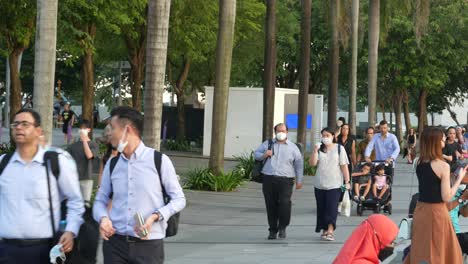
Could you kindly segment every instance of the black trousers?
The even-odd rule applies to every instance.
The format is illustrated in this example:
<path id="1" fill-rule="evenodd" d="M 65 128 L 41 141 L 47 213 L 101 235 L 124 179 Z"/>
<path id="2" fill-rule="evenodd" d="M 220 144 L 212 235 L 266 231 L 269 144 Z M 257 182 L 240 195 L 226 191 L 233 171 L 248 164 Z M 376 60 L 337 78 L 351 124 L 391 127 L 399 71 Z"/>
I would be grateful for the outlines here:
<path id="1" fill-rule="evenodd" d="M 50 243 L 46 243 L 38 245 L 23 246 L 8 244 L 0 242 L 0 264 L 50 264 L 49 256 L 49 252 L 51 248 Z"/>
<path id="2" fill-rule="evenodd" d="M 126 236 L 114 235 L 107 241 L 104 241 L 103 246 L 104 264 L 164 264 L 164 248 L 162 239 L 152 240 L 148 240 L 133 242 L 127 240 Z"/>
<path id="3" fill-rule="evenodd" d="M 285 229 L 289 225 L 291 216 L 291 199 L 294 182 L 294 178 L 279 177 L 267 175 L 263 175 L 263 183 L 262 187 L 265 200 L 268 218 L 269 231 L 276 233 L 280 229 Z"/>
<path id="4" fill-rule="evenodd" d="M 328 190 L 323 190 L 315 188 L 314 190 L 317 206 L 317 222 L 315 231 L 319 232 L 322 230 L 327 230 L 329 223 L 333 225 L 334 229 L 336 229 L 336 222 L 338 211 L 338 206 L 339 200 L 342 194 L 341 188 L 334 189 Z"/>

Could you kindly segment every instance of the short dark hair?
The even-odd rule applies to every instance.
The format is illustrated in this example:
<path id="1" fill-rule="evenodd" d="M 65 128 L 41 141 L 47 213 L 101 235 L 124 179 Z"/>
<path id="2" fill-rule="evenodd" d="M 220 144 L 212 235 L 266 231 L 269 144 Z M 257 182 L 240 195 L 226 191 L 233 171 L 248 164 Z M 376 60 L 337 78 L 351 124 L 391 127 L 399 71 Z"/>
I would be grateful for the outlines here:
<path id="1" fill-rule="evenodd" d="M 380 164 L 375 167 L 375 172 L 377 172 L 381 170 L 385 170 L 385 165 L 384 164 Z"/>
<path id="2" fill-rule="evenodd" d="M 34 120 L 34 125 L 37 127 L 41 126 L 41 118 L 40 114 L 36 111 L 30 108 L 24 108 L 22 109 L 21 109 L 15 113 L 15 116 L 21 113 L 27 113 L 31 114 Z"/>
<path id="3" fill-rule="evenodd" d="M 384 125 L 388 125 L 388 122 L 386 120 L 382 120 L 381 122 L 380 120 L 379 126 Z"/>
<path id="4" fill-rule="evenodd" d="M 372 168 L 373 166 L 373 164 L 369 162 L 367 162 L 363 164 L 362 167 L 367 167 Z"/>
<path id="5" fill-rule="evenodd" d="M 80 122 L 79 126 L 82 127 L 80 126 L 85 126 L 87 128 L 91 128 L 91 124 L 89 120 L 85 119 L 84 119 Z"/>
<path id="6" fill-rule="evenodd" d="M 374 127 L 368 127 L 366 130 L 366 135 L 370 129 L 374 131 L 375 131 Z"/>
<path id="7" fill-rule="evenodd" d="M 119 106 L 112 109 L 112 110 L 110 114 L 112 118 L 113 117 L 115 116 L 122 121 L 130 122 L 132 126 L 136 129 L 140 137 L 142 136 L 143 130 L 143 116 L 140 112 L 133 108 L 126 106 Z"/>
<path id="8" fill-rule="evenodd" d="M 338 120 L 343 121 L 341 122 L 346 123 L 346 119 L 343 117 L 339 117 Z"/>
<path id="9" fill-rule="evenodd" d="M 448 127 L 446 131 L 446 135 L 448 135 L 449 131 L 449 130 L 454 129 L 456 132 L 456 128 L 452 126 L 451 126 L 449 127 Z"/>
<path id="10" fill-rule="evenodd" d="M 284 123 L 278 123 L 278 124 L 274 126 L 274 131 L 276 134 L 277 127 L 284 125 L 286 129 L 287 132 L 288 130 L 288 128 L 286 124 Z"/>

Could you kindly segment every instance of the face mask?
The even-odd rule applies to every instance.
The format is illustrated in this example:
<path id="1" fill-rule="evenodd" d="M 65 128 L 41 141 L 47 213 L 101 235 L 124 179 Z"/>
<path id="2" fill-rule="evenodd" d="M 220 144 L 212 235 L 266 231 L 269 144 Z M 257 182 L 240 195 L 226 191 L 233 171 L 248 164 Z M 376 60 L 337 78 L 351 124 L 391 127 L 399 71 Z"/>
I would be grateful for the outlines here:
<path id="1" fill-rule="evenodd" d="M 326 137 L 325 137 L 321 139 L 322 143 L 326 145 L 329 145 L 333 143 L 333 142 L 332 138 Z"/>
<path id="2" fill-rule="evenodd" d="M 66 258 L 65 253 L 61 251 L 62 247 L 61 243 L 56 245 L 50 250 L 49 258 L 50 256 L 50 263 L 54 264 L 57 263 L 57 258 L 59 258 L 63 261 L 60 263 L 65 263 Z"/>
<path id="3" fill-rule="evenodd" d="M 125 129 L 123 133 L 122 137 L 119 141 L 119 143 L 117 147 L 117 151 L 121 153 L 122 153 L 128 144 L 127 137 L 127 127 L 125 127 Z"/>
<path id="4" fill-rule="evenodd" d="M 280 132 L 276 134 L 276 139 L 280 141 L 282 141 L 286 139 L 287 138 L 287 134 L 283 132 Z"/>
<path id="5" fill-rule="evenodd" d="M 337 126 L 340 127 L 343 125 L 343 122 L 340 120 L 337 121 Z"/>
<path id="6" fill-rule="evenodd" d="M 378 257 L 380 261 L 383 261 L 391 255 L 393 254 L 394 248 L 395 247 L 386 247 L 379 252 L 379 256 Z"/>

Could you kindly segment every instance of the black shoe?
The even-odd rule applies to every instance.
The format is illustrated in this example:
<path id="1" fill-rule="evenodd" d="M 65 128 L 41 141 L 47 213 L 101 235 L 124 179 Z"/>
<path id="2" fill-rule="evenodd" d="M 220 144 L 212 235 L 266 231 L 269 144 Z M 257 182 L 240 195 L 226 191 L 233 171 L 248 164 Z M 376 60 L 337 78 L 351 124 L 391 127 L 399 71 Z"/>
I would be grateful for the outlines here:
<path id="1" fill-rule="evenodd" d="M 274 232 L 270 232 L 268 238 L 266 239 L 271 240 L 277 239 L 277 234 Z"/>
<path id="2" fill-rule="evenodd" d="M 280 240 L 281 239 L 285 239 L 286 237 L 286 230 L 284 229 L 280 229 L 279 232 L 278 236 Z"/>

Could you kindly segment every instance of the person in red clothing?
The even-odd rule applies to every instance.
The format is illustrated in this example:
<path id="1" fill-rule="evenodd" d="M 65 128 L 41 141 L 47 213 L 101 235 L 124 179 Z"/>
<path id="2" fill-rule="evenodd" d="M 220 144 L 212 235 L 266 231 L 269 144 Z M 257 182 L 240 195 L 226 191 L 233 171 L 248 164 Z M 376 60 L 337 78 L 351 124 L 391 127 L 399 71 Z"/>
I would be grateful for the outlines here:
<path id="1" fill-rule="evenodd" d="M 353 232 L 346 242 L 333 262 L 333 264 L 376 264 L 380 263 L 379 256 L 382 253 L 392 248 L 392 243 L 395 239 L 398 233 L 398 228 L 394 222 L 389 218 L 383 215 L 377 214 L 373 214 L 361 223 Z"/>

